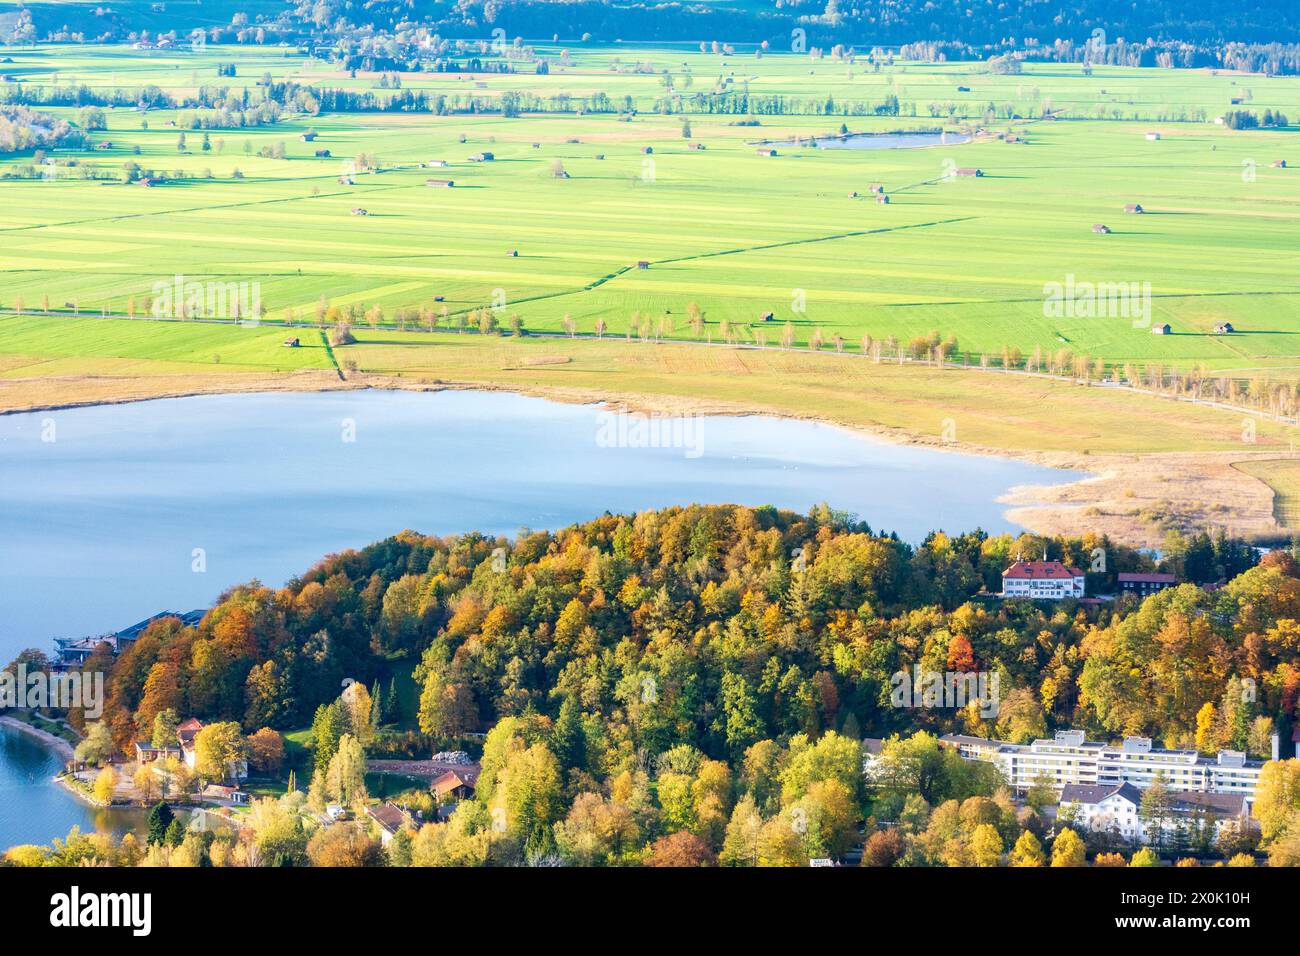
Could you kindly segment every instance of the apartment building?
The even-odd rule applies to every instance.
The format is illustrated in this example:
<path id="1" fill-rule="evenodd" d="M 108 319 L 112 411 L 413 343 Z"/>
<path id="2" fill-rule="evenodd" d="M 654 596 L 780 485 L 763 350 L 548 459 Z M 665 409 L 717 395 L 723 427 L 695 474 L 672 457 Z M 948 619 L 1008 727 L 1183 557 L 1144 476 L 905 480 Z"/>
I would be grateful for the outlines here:
<path id="1" fill-rule="evenodd" d="M 1047 780 L 1059 791 L 1072 784 L 1115 789 L 1126 782 L 1139 789 L 1149 787 L 1159 773 L 1172 791 L 1232 794 L 1253 800 L 1263 762 L 1247 759 L 1245 753 L 1223 750 L 1214 757 L 1204 757 L 1194 750 L 1167 750 L 1153 747 L 1151 738 L 1127 737 L 1117 745 L 1086 740 L 1083 730 L 1058 731 L 1052 739 L 1040 739 L 1024 746 L 958 734 L 943 735 L 940 742 L 955 747 L 964 758 L 989 761 L 998 767 L 1015 791 L 1027 791 L 1040 780 Z M 1279 742 L 1273 738 L 1273 759 L 1278 759 Z"/>

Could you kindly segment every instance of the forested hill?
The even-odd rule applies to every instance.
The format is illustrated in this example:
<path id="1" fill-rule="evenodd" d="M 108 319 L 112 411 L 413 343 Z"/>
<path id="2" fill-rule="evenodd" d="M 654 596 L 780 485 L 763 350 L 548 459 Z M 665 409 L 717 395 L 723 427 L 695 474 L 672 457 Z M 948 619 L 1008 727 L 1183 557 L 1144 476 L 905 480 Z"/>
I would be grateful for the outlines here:
<path id="1" fill-rule="evenodd" d="M 1215 47 L 1225 42 L 1291 43 L 1300 38 L 1300 6 L 1288 0 L 1019 0 L 742 0 L 717 3 L 639 3 L 599 0 L 445 0 L 416 4 L 406 0 L 307 0 L 279 3 L 269 0 L 129 0 L 109 6 L 93 2 L 0 0 L 0 41 L 11 42 L 35 39 L 124 40 L 142 33 L 188 35 L 191 30 L 228 28 L 225 39 L 255 42 L 258 28 L 278 41 L 369 31 L 401 34 L 421 27 L 446 38 L 487 37 L 495 30 L 530 40 L 663 41 L 742 43 L 770 42 L 772 49 L 789 49 L 793 29 L 804 29 L 809 45 L 897 46 L 917 42 L 960 44 L 984 49 L 1035 42 L 1048 47 L 1060 39 L 1081 46 L 1094 36 L 1131 42 L 1174 41 Z"/>
<path id="2" fill-rule="evenodd" d="M 1107 736 L 1138 732 L 1181 746 L 1266 751 L 1273 720 L 1293 712 L 1300 681 L 1295 659 L 1300 608 L 1300 568 L 1288 552 L 1274 552 L 1255 567 L 1253 552 L 1225 538 L 1171 539 L 1165 567 L 1190 583 L 1140 602 L 1130 596 L 1102 607 L 998 600 L 1000 573 L 1016 554 L 1042 554 L 1086 567 L 1097 547 L 1106 553 L 1106 574 L 1089 576 L 1096 591 L 1109 590 L 1116 571 L 1150 569 L 1149 559 L 1098 538 L 1069 541 L 936 533 L 917 549 L 820 507 L 809 515 L 734 506 L 691 506 L 596 519 L 561 531 L 526 533 L 514 542 L 472 534 L 444 539 L 407 532 L 364 549 L 329 557 L 278 591 L 253 583 L 229 590 L 196 628 L 170 617 L 156 622 L 119 660 L 92 657 L 86 667 L 110 669 L 106 717 L 118 747 L 129 749 L 165 710 L 243 724 L 246 730 L 303 727 L 348 677 L 370 684 L 399 665 L 414 666 L 420 705 L 400 729 L 378 736 L 373 750 L 428 752 L 515 715 L 557 714 L 566 702 L 587 720 L 603 752 L 596 765 L 688 744 L 718 759 L 737 759 L 755 741 L 836 730 L 883 735 L 892 730 L 958 730 L 1023 740 L 1069 725 Z M 916 664 L 928 671 L 977 671 L 1000 674 L 1001 712 L 983 717 L 970 711 L 897 709 L 890 700 L 891 676 Z M 1248 677 L 1260 687 L 1256 700 L 1246 708 L 1237 681 Z M 1223 579 L 1217 591 L 1196 584 Z"/>

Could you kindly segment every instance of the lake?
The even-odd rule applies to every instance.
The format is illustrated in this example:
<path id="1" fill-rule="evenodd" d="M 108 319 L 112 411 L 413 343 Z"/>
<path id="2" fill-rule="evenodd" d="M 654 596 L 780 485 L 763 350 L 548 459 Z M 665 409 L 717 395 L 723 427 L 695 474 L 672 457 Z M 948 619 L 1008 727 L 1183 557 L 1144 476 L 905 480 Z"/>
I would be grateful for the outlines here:
<path id="1" fill-rule="evenodd" d="M 120 809 L 109 811 L 82 802 L 51 779 L 63 769 L 63 759 L 32 736 L 0 723 L 0 851 L 14 845 L 28 843 L 48 844 L 53 838 L 63 838 L 74 825 L 86 832 L 99 831 L 121 834 L 130 831 L 142 832 L 145 824 L 145 811 L 138 809 Z"/>
<path id="2" fill-rule="evenodd" d="M 254 578 L 276 587 L 329 552 L 365 545 L 408 528 L 437 535 L 474 530 L 511 536 L 523 528 L 559 528 L 606 512 L 629 512 L 691 502 L 769 504 L 802 512 L 823 501 L 915 543 L 936 527 L 955 533 L 981 527 L 992 533 L 1016 530 L 996 500 L 1014 485 L 1061 483 L 1085 476 L 1014 461 L 889 444 L 825 424 L 754 416 L 650 420 L 615 416 L 597 406 L 563 404 L 506 393 L 362 391 L 219 395 L 0 416 L 0 657 L 5 663 L 24 647 L 50 648 L 51 638 L 110 633 L 155 613 L 208 607 L 226 586 Z"/>
<path id="3" fill-rule="evenodd" d="M 795 147 L 805 146 L 823 149 L 874 150 L 915 148 L 945 145 L 960 145 L 970 141 L 970 135 L 952 133 L 861 133 L 805 139 L 801 141 L 793 140 L 769 144 L 774 146 Z"/>

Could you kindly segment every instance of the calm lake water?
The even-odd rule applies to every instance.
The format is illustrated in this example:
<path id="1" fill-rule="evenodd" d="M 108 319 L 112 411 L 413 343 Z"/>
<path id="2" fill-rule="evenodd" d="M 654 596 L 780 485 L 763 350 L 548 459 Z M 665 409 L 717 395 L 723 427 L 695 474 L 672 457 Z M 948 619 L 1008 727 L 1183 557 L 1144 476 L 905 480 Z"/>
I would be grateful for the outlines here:
<path id="1" fill-rule="evenodd" d="M 163 610 L 206 608 L 226 586 L 254 578 L 276 587 L 327 553 L 370 543 L 407 528 L 436 535 L 472 530 L 513 535 L 522 528 L 558 528 L 599 515 L 694 502 L 774 505 L 802 512 L 823 501 L 916 543 L 931 529 L 1014 531 L 996 500 L 1014 485 L 1067 482 L 1083 476 L 1006 460 L 886 444 L 828 425 L 760 417 L 708 417 L 662 425 L 661 443 L 683 447 L 643 447 L 650 431 L 627 419 L 621 434 L 601 407 L 562 404 L 503 393 L 469 392 L 370 391 L 209 396 L 0 416 L 0 653 L 5 662 L 25 646 L 49 647 L 52 637 L 109 633 Z"/>
<path id="2" fill-rule="evenodd" d="M 824 149 L 872 150 L 928 147 L 940 145 L 958 145 L 971 141 L 968 135 L 952 133 L 899 133 L 881 134 L 861 133 L 835 137 L 824 137 L 813 140 L 805 139 L 799 142 L 793 140 L 771 144 L 784 147 L 808 146 Z"/>
<path id="3" fill-rule="evenodd" d="M 363 545 L 408 528 L 437 535 L 472 530 L 513 535 L 522 528 L 558 528 L 599 515 L 694 502 L 768 504 L 803 512 L 823 501 L 918 543 L 930 529 L 1014 531 L 996 500 L 1014 485 L 1068 482 L 1083 475 L 995 459 L 892 445 L 815 423 L 756 417 L 714 417 L 667 421 L 617 417 L 598 407 L 567 405 L 502 393 L 468 392 L 419 393 L 375 391 L 208 396 L 0 417 L 0 664 L 25 647 L 50 648 L 52 637 L 110 633 L 159 611 L 206 608 L 226 586 L 255 577 L 275 587 L 328 553 Z M 123 831 L 140 827 L 141 812 L 92 810 L 50 781 L 61 761 L 27 736 L 0 727 L 0 847 L 61 837 L 73 826 Z"/>
<path id="4" fill-rule="evenodd" d="M 108 811 L 83 803 L 51 780 L 63 767 L 62 759 L 32 736 L 0 724 L 0 850 L 22 843 L 48 844 L 52 839 L 65 837 L 73 826 L 79 826 L 83 832 L 100 831 L 120 834 L 144 829 L 145 811 L 127 809 Z"/>

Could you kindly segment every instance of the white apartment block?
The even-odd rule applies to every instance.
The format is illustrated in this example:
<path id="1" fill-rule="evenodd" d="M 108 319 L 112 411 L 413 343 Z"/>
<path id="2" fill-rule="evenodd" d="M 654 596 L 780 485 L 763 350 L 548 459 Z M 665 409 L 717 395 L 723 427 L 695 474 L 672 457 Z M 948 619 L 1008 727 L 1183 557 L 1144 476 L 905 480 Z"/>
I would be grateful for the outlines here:
<path id="1" fill-rule="evenodd" d="M 951 733 L 940 738 L 944 744 L 956 747 L 963 758 L 989 761 L 1000 769 L 1014 791 L 1027 791 L 1041 779 L 1048 781 L 1059 791 L 1071 784 L 1114 788 L 1127 783 L 1141 790 L 1149 787 L 1159 772 L 1171 791 L 1242 795 L 1252 802 L 1263 762 L 1250 760 L 1241 752 L 1221 750 L 1215 757 L 1203 757 L 1194 750 L 1166 750 L 1153 747 L 1150 738 L 1126 737 L 1119 746 L 1086 740 L 1083 730 L 1058 731 L 1052 740 L 1038 739 L 1025 746 Z M 1273 759 L 1277 759 L 1278 739 L 1273 740 Z"/>

